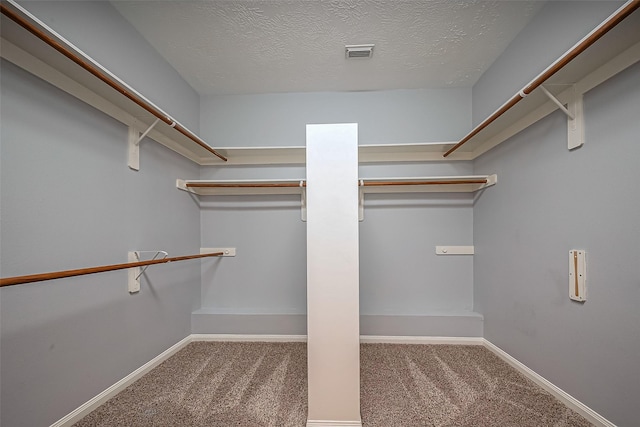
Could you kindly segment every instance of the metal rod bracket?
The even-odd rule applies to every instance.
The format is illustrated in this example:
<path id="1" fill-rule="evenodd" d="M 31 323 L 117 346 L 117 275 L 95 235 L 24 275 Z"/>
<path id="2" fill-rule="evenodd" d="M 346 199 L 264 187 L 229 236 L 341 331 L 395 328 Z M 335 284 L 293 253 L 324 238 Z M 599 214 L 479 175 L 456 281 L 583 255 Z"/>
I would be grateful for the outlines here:
<path id="1" fill-rule="evenodd" d="M 140 287 L 141 277 L 149 266 L 148 265 L 143 267 L 135 267 L 129 268 L 128 275 L 128 289 L 130 294 L 136 293 L 140 291 Z M 128 262 L 137 262 L 141 261 L 139 256 L 143 253 L 154 253 L 152 260 L 156 260 L 159 255 L 163 254 L 162 259 L 166 258 L 169 254 L 165 251 L 132 251 L 128 252 Z"/>

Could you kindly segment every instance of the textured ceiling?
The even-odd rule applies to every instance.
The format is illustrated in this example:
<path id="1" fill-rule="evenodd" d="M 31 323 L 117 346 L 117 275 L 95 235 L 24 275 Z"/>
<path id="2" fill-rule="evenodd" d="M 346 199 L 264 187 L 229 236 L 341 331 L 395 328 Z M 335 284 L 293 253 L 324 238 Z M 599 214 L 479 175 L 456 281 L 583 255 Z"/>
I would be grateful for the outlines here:
<path id="1" fill-rule="evenodd" d="M 230 94 L 401 89 L 472 86 L 543 4 L 539 1 L 403 0 L 333 0 L 141 1 L 112 1 L 117 9 L 200 94 Z M 375 43 L 372 59 L 345 60 L 344 45 Z"/>

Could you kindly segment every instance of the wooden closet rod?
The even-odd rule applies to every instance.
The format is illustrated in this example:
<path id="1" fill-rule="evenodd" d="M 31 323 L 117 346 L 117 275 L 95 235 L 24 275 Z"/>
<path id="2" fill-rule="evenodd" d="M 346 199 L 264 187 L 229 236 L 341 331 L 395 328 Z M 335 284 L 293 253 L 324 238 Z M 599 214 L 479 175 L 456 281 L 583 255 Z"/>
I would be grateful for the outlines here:
<path id="1" fill-rule="evenodd" d="M 449 180 L 427 181 L 367 181 L 363 182 L 363 186 L 404 186 L 411 185 L 409 186 L 426 185 L 444 185 L 467 184 L 486 184 L 488 179 L 471 179 L 469 180 Z"/>
<path id="2" fill-rule="evenodd" d="M 18 13 L 7 6 L 4 1 L 0 3 L 1 12 L 9 18 L 43 41 L 63 55 L 112 88 L 151 114 L 176 130 L 222 160 L 227 162 L 227 158 L 220 154 L 189 130 L 174 120 L 165 113 L 145 100 L 130 91 L 130 89 L 113 78 L 85 59 L 75 53 L 71 49 L 49 34 L 42 28 L 26 19 Z"/>
<path id="3" fill-rule="evenodd" d="M 289 188 L 306 187 L 306 183 L 304 180 L 301 185 L 301 182 L 293 183 L 295 182 L 289 183 L 186 183 L 185 186 L 193 188 L 280 188 L 285 187 Z"/>
<path id="4" fill-rule="evenodd" d="M 632 13 L 640 7 L 640 0 L 630 0 L 597 27 L 544 71 L 535 78 L 518 93 L 516 94 L 497 110 L 477 126 L 459 142 L 445 153 L 444 158 L 457 150 L 463 145 L 532 92 L 581 53 L 592 45 L 604 35 Z"/>
<path id="5" fill-rule="evenodd" d="M 186 183 L 185 186 L 189 188 L 283 188 L 281 187 L 290 188 L 306 187 L 306 182 L 303 180 L 302 185 L 299 183 Z M 445 185 L 468 184 L 486 184 L 488 179 L 470 179 L 468 180 L 448 180 L 426 181 L 364 181 L 363 186 L 404 186 L 411 185 L 415 186 L 420 185 Z"/>
<path id="6" fill-rule="evenodd" d="M 186 260 L 217 256 L 223 256 L 222 252 L 174 257 L 154 260 L 109 265 L 94 267 L 73 270 L 69 270 L 29 275 L 4 278 L 0 278 L 0 287 L 50 280 L 111 271 L 157 264 L 167 263 Z"/>

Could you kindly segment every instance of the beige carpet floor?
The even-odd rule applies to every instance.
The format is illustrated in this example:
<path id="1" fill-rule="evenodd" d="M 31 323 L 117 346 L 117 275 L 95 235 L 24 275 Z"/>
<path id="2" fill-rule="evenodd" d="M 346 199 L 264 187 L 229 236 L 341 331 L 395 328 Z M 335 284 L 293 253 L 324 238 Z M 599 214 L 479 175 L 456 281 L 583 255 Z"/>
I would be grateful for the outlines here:
<path id="1" fill-rule="evenodd" d="M 80 421 L 75 426 L 182 426 L 305 427 L 307 406 L 306 365 L 306 343 L 246 343 L 196 342 L 189 345 Z M 590 426 L 591 424 L 481 346 L 363 344 L 361 348 L 361 413 L 364 427 L 464 426 L 539 427 Z"/>

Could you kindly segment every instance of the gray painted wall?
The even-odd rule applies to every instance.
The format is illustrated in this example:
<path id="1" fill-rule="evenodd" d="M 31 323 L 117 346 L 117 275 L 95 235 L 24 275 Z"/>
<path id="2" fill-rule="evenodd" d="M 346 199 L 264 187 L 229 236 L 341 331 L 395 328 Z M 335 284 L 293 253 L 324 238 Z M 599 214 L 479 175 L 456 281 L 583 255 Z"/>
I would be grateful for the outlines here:
<path id="1" fill-rule="evenodd" d="M 127 131 L 126 127 L 3 60 L 0 80 L 2 119 L 0 157 L 1 276 L 9 276 L 126 262 L 128 250 L 164 249 L 173 255 L 199 252 L 199 208 L 191 198 L 174 188 L 178 176 L 198 176 L 198 166 L 148 139 L 141 144 L 141 169 L 138 173 L 127 169 Z M 190 313 L 199 306 L 200 272 L 199 260 L 149 268 L 138 296 L 127 293 L 127 270 L 0 289 L 1 378 L 2 426 L 42 426 L 51 424 L 188 335 L 191 329 Z M 147 47 L 128 29 L 126 45 L 116 39 L 126 27 L 107 3 L 56 3 L 40 9 L 70 32 L 77 23 L 62 12 L 83 13 L 93 8 L 94 32 L 82 32 L 82 43 L 107 53 L 114 63 L 130 64 L 118 58 L 121 52 Z M 181 96 L 163 95 L 162 104 L 171 112 L 179 110 L 186 123 L 197 124 L 198 96 L 189 89 Z M 145 62 L 154 72 L 145 76 L 147 87 L 171 87 L 175 82 L 172 69 L 162 71 L 162 64 L 140 54 L 135 65 L 141 70 Z"/>
<path id="2" fill-rule="evenodd" d="M 474 125 L 482 121 L 544 70 L 585 36 L 624 3 L 619 1 L 549 1 L 512 42 L 499 58 L 494 62 L 473 87 L 473 121 Z"/>
<path id="3" fill-rule="evenodd" d="M 367 315 L 389 315 L 466 314 L 473 309 L 472 257 L 436 257 L 435 245 L 472 245 L 472 196 L 467 194 L 430 194 L 367 195 L 365 202 L 365 220 L 360 224 L 361 313 Z M 358 122 L 360 144 L 383 143 L 449 141 L 459 138 L 470 126 L 470 89 L 450 89 L 444 90 L 261 95 L 249 96 L 206 96 L 202 98 L 201 120 L 203 137 L 221 146 L 304 145 L 306 123 Z M 237 246 L 238 257 L 203 267 L 202 308 L 194 318 L 194 327 L 200 332 L 206 332 L 202 314 L 224 314 L 225 322 L 238 319 L 228 314 L 303 314 L 306 310 L 306 254 L 305 225 L 300 219 L 300 198 L 296 196 L 201 197 L 202 245 L 208 247 Z M 420 164 L 369 164 L 360 166 L 360 177 L 421 176 L 471 174 L 471 162 L 428 162 Z M 305 178 L 304 168 L 299 166 L 273 166 L 269 167 L 202 167 L 201 179 Z M 405 329 L 404 334 L 419 334 L 423 328 Z M 235 324 L 228 326 L 235 330 L 241 327 Z M 280 328 L 279 317 L 274 327 Z"/>
<path id="4" fill-rule="evenodd" d="M 199 125 L 199 96 L 164 59 L 119 13 L 109 2 L 104 0 L 84 1 L 18 1 L 21 5 L 58 33 L 147 98 L 197 134 Z"/>
<path id="5" fill-rule="evenodd" d="M 638 113 L 640 109 L 640 63 L 585 94 L 586 144 L 570 153 L 566 146 L 566 118 L 558 111 L 475 161 L 476 173 L 497 172 L 500 183 L 480 197 L 474 207 L 474 241 L 477 249 L 474 261 L 475 305 L 485 318 L 485 337 L 561 388 L 620 426 L 638 425 L 637 405 L 640 394 L 640 368 L 637 361 L 640 350 L 640 265 L 637 258 L 640 251 L 640 200 L 638 193 L 640 147 Z M 587 302 L 572 302 L 568 296 L 568 253 L 569 249 L 584 249 L 587 253 Z"/>

